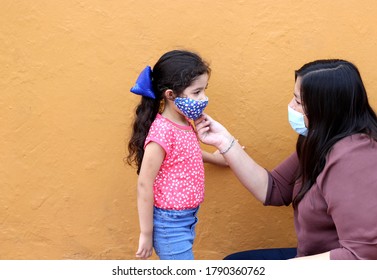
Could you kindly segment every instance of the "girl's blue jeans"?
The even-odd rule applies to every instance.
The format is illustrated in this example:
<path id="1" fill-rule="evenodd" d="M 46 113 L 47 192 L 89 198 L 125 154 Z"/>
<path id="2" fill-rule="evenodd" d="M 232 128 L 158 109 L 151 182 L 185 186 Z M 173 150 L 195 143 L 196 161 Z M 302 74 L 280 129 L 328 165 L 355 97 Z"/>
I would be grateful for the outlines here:
<path id="1" fill-rule="evenodd" d="M 195 226 L 197 223 L 197 213 L 200 207 L 184 210 L 167 210 L 155 207 L 154 208 L 154 218 L 153 245 L 156 253 L 161 260 L 193 260 L 194 258 L 192 248 L 195 236 Z"/>

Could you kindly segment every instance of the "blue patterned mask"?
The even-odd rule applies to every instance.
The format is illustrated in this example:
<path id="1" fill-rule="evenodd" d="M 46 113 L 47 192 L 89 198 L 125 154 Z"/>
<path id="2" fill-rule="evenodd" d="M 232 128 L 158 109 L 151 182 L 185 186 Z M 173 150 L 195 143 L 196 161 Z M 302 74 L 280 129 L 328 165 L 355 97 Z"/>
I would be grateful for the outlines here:
<path id="1" fill-rule="evenodd" d="M 176 97 L 174 101 L 175 104 L 178 108 L 184 115 L 190 119 L 195 120 L 199 118 L 208 104 L 208 98 L 205 100 L 196 100 L 189 98 Z"/>

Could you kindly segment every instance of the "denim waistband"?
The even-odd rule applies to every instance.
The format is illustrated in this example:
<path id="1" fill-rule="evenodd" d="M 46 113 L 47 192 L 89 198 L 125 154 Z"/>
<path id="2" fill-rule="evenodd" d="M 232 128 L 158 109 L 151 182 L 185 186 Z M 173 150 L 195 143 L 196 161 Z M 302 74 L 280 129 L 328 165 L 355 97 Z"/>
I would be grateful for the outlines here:
<path id="1" fill-rule="evenodd" d="M 195 208 L 179 210 L 175 210 L 165 209 L 159 208 L 154 206 L 154 214 L 158 214 L 164 216 L 172 216 L 176 217 L 178 216 L 182 217 L 187 216 L 195 216 L 197 213 L 199 209 L 199 206 Z"/>

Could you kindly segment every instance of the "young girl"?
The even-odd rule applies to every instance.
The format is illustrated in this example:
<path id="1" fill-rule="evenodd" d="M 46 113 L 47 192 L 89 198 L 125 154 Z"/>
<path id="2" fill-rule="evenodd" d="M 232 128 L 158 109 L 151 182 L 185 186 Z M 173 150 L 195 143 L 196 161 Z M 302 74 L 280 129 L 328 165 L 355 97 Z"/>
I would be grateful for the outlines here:
<path id="1" fill-rule="evenodd" d="M 142 96 L 140 104 L 137 106 L 132 135 L 128 145 L 129 153 L 127 160 L 129 164 L 136 164 L 138 176 L 137 190 L 138 194 L 138 207 L 140 227 L 139 247 L 135 255 L 139 258 L 146 259 L 152 255 L 153 247 L 161 260 L 174 259 L 189 260 L 194 259 L 192 250 L 198 209 L 204 198 L 204 170 L 203 161 L 226 165 L 224 158 L 218 153 L 202 153 L 196 133 L 190 121 L 198 119 L 209 102 L 205 92 L 211 71 L 209 65 L 196 54 L 191 52 L 179 50 L 173 50 L 163 55 L 154 66 L 153 70 L 148 66 L 142 71 L 131 92 Z"/>

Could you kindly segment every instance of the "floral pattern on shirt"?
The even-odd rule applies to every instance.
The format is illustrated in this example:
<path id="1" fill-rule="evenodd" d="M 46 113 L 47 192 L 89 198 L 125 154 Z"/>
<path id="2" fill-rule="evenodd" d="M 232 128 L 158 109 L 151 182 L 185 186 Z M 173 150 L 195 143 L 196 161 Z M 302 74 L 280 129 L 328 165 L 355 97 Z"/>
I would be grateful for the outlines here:
<path id="1" fill-rule="evenodd" d="M 155 142 L 162 146 L 166 153 L 165 158 L 158 173 L 154 183 L 154 203 L 156 207 L 164 209 L 179 210 L 194 208 L 198 206 L 204 199 L 204 168 L 200 146 L 195 131 L 191 125 L 183 126 L 175 123 L 158 114 L 156 118 L 152 124 L 145 142 L 145 146 L 151 142 Z"/>

